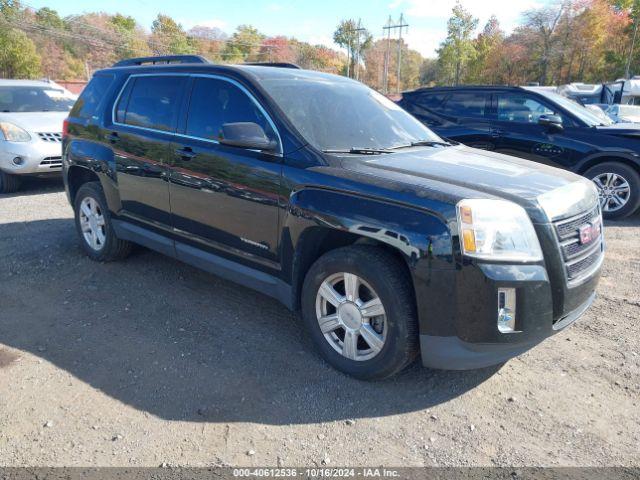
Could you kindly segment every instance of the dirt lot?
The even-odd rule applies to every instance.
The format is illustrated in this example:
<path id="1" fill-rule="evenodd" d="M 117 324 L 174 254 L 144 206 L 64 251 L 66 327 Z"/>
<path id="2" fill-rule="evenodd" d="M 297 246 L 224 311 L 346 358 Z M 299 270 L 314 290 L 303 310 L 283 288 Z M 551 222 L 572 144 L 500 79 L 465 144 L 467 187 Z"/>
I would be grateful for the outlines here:
<path id="1" fill-rule="evenodd" d="M 415 365 L 392 381 L 361 383 L 331 370 L 315 352 L 294 316 L 273 300 L 144 249 L 121 263 L 95 264 L 82 255 L 77 245 L 71 210 L 58 183 L 34 183 L 18 194 L 0 197 L 0 466 L 260 465 L 307 466 L 324 464 L 357 466 L 446 465 L 640 465 L 640 217 L 606 226 L 608 252 L 597 302 L 581 321 L 523 356 L 499 368 L 468 372 L 432 372 Z"/>

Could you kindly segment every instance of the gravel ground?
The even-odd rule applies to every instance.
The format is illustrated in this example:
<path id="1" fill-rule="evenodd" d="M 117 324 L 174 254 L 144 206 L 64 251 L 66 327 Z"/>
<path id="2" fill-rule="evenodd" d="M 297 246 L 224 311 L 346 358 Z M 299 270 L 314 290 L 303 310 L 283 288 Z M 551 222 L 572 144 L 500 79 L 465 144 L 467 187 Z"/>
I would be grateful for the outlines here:
<path id="1" fill-rule="evenodd" d="M 71 211 L 59 183 L 34 182 L 18 194 L 0 196 L 0 466 L 152 466 L 167 465 L 302 466 L 325 465 L 452 466 L 484 465 L 521 466 L 640 466 L 640 217 L 606 225 L 608 250 L 597 302 L 578 323 L 504 366 L 469 372 L 430 371 L 415 365 L 390 381 L 368 383 L 353 380 L 329 368 L 315 352 L 294 315 L 273 300 L 142 248 L 122 263 L 97 264 L 83 256 L 77 244 Z"/>

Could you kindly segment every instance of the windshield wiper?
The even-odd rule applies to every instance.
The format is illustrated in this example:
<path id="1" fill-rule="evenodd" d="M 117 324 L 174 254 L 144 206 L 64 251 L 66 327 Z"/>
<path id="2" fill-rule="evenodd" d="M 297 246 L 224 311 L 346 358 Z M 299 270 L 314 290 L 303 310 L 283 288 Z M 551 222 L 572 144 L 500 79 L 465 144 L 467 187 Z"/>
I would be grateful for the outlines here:
<path id="1" fill-rule="evenodd" d="M 392 153 L 387 149 L 365 148 L 355 147 L 347 149 L 327 149 L 322 151 L 325 153 L 344 153 L 351 154 L 370 155 L 374 155 L 388 153 Z"/>
<path id="2" fill-rule="evenodd" d="M 414 141 L 409 144 L 403 144 L 388 148 L 391 150 L 421 146 L 452 146 L 452 144 L 447 142 L 441 141 L 422 140 L 418 141 Z"/>

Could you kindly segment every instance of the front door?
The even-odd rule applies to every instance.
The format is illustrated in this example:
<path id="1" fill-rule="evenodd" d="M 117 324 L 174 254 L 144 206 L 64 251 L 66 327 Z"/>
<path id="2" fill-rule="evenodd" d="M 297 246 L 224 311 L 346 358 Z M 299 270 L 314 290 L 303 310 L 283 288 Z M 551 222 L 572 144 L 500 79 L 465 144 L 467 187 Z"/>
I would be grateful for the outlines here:
<path id="1" fill-rule="evenodd" d="M 170 228 L 170 216 L 168 170 L 168 164 L 171 159 L 171 149 L 177 124 L 178 112 L 187 78 L 183 76 L 134 76 L 129 79 L 117 103 L 114 123 L 107 128 L 107 140 L 112 146 L 116 165 L 118 188 L 121 201 L 121 209 L 120 214 L 142 223 L 165 230 Z"/>
<path id="2" fill-rule="evenodd" d="M 280 156 L 242 148 L 223 145 L 218 142 L 223 124 L 235 122 L 253 122 L 259 124 L 272 139 L 279 141 L 276 131 L 264 110 L 249 92 L 234 81 L 222 77 L 194 76 L 185 120 L 178 132 L 173 148 L 170 179 L 170 194 L 174 229 L 183 241 L 245 263 L 257 264 L 270 268 L 277 268 L 279 192 L 282 165 Z"/>
<path id="3" fill-rule="evenodd" d="M 496 94 L 496 113 L 497 117 L 492 127 L 492 134 L 496 140 L 496 151 L 504 154 L 511 155 L 558 167 L 567 167 L 572 161 L 572 153 L 575 147 L 574 142 L 563 134 L 563 130 L 538 124 L 539 118 L 544 115 L 559 115 L 563 120 L 564 128 L 572 128 L 573 121 L 559 112 L 550 105 L 525 92 L 507 92 Z"/>

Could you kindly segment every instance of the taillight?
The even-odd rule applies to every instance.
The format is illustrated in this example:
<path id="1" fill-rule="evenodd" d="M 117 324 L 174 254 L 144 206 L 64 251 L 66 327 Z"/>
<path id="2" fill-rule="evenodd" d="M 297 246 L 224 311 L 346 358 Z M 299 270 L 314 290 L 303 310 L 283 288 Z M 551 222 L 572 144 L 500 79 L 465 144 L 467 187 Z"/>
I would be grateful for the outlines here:
<path id="1" fill-rule="evenodd" d="M 63 122 L 62 134 L 63 138 L 67 136 L 68 136 L 68 132 L 69 122 L 68 118 L 65 118 Z"/>

